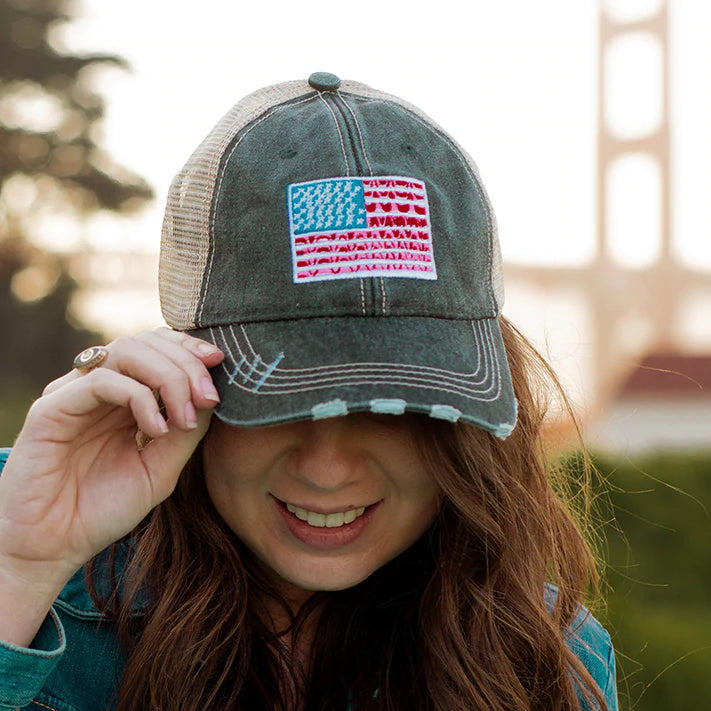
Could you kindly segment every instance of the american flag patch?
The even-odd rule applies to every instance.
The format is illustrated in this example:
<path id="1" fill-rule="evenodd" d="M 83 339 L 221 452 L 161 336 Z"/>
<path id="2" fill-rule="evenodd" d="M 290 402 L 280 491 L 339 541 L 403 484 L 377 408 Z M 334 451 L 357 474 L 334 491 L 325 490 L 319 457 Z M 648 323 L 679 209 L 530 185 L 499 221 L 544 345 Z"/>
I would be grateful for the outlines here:
<path id="1" fill-rule="evenodd" d="M 376 277 L 403 277 L 433 280 L 437 278 L 434 260 L 428 203 L 425 185 L 422 181 L 402 176 L 380 176 L 376 177 L 345 177 L 290 184 L 287 188 L 287 198 L 293 266 L 293 279 L 295 283 L 351 278 Z"/>

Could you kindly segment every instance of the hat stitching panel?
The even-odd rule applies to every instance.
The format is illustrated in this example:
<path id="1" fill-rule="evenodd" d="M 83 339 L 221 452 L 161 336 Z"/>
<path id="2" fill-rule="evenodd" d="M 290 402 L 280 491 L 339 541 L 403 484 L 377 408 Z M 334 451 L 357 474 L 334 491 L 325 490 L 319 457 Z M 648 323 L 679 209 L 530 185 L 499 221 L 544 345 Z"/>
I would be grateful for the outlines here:
<path id="1" fill-rule="evenodd" d="M 338 134 L 344 161 L 346 176 L 350 176 L 351 174 L 349 166 L 345 142 L 336 117 L 332 109 L 323 97 L 320 91 L 317 96 L 328 110 L 332 117 Z"/>
<path id="2" fill-rule="evenodd" d="M 336 92 L 349 112 L 353 120 L 358 135 L 362 153 L 368 168 L 370 176 L 374 176 L 374 172 L 368 156 L 363 136 L 358 119 L 353 109 L 340 91 Z M 381 292 L 381 311 L 382 315 L 386 315 L 386 290 L 383 276 L 379 276 L 378 280 Z M 363 307 L 363 315 L 365 315 L 365 304 Z"/>
<path id="3" fill-rule="evenodd" d="M 493 263 L 492 246 L 492 239 L 494 232 L 490 201 L 484 189 L 478 174 L 474 171 L 469 163 L 462 154 L 460 149 L 445 132 L 429 124 L 416 114 L 412 112 L 409 112 L 411 116 L 430 132 L 446 141 L 452 149 L 459 162 L 469 174 L 471 178 L 478 196 L 483 206 L 486 217 L 489 239 L 486 240 L 487 256 L 487 264 L 489 276 L 488 291 L 491 309 L 496 313 L 497 308 L 491 283 L 492 267 Z"/>
<path id="4" fill-rule="evenodd" d="M 482 359 L 480 341 L 476 340 L 478 367 L 474 372 L 466 374 L 425 366 L 397 363 L 354 362 L 308 369 L 278 369 L 278 364 L 284 356 L 283 352 L 267 367 L 270 373 L 279 370 L 287 372 L 299 372 L 303 375 L 275 375 L 274 380 L 289 380 L 297 383 L 305 380 L 304 374 L 308 376 L 325 378 L 332 377 L 350 377 L 343 372 L 347 369 L 361 373 L 380 372 L 384 369 L 394 369 L 396 373 L 428 374 L 433 377 L 449 379 L 458 382 L 462 382 L 467 387 L 471 386 L 472 382 L 485 383 L 490 376 L 489 359 L 498 366 L 498 362 L 492 357 L 493 347 L 485 328 L 482 336 L 486 343 L 487 348 Z M 231 383 L 235 380 L 241 365 L 249 362 L 249 357 L 243 352 L 235 333 L 230 325 L 230 333 L 233 342 L 241 357 L 236 359 L 223 329 L 219 327 L 222 339 L 236 368 L 235 372 L 230 377 Z M 249 348 L 253 354 L 252 367 L 248 373 L 242 373 L 244 384 L 260 363 L 267 365 L 255 351 L 250 341 L 244 334 Z M 486 370 L 480 380 L 473 380 L 479 377 L 483 366 Z M 211 336 L 215 337 L 213 329 Z"/>
<path id="5" fill-rule="evenodd" d="M 420 390 L 431 390 L 437 392 L 446 392 L 466 399 L 487 402 L 497 401 L 501 391 L 500 382 L 496 379 L 484 390 L 477 390 L 454 385 L 437 380 L 418 378 L 414 376 L 404 376 L 393 378 L 362 375 L 364 376 L 338 379 L 333 379 L 327 382 L 305 385 L 301 387 L 293 387 L 283 386 L 278 390 L 267 391 L 246 386 L 233 379 L 229 384 L 254 395 L 281 396 L 326 389 L 336 387 L 348 387 L 366 385 L 390 385 L 416 388 Z M 227 373 L 227 368 L 223 365 L 223 369 Z"/>
<path id="6" fill-rule="evenodd" d="M 401 385 L 448 392 L 470 399 L 491 401 L 496 399 L 500 391 L 498 380 L 494 377 L 485 389 L 468 388 L 454 383 L 444 382 L 438 378 L 419 378 L 414 375 L 401 375 L 395 378 L 388 379 L 390 375 L 374 375 L 366 372 L 357 376 L 352 375 L 312 381 L 304 381 L 300 388 L 295 386 L 299 384 L 273 386 L 279 390 L 264 391 L 260 389 L 267 377 L 268 372 L 258 381 L 251 379 L 252 387 L 246 384 L 247 379 L 243 377 L 241 386 L 238 381 L 239 369 L 244 360 L 243 358 L 235 369 L 230 373 L 225 365 L 223 371 L 228 375 L 228 385 L 237 387 L 242 390 L 258 395 L 284 395 L 335 387 L 347 387 L 365 384 Z M 497 389 L 492 398 L 485 398 L 481 396 L 488 393 L 495 387 Z"/>
<path id="7" fill-rule="evenodd" d="M 258 125 L 278 112 L 288 107 L 292 107 L 307 103 L 316 99 L 318 95 L 314 94 L 299 101 L 274 107 L 258 120 L 253 123 L 235 142 L 226 158 L 224 159 L 217 181 L 216 196 L 214 208 L 211 212 L 209 221 L 208 234 L 214 237 L 214 216 L 217 210 L 221 195 L 221 189 L 227 166 L 234 152 L 241 143 Z M 215 252 L 214 245 L 214 238 L 209 242 L 213 247 L 210 252 L 210 259 L 207 268 L 202 301 L 200 307 L 199 314 L 199 318 L 202 318 L 205 302 L 204 294 L 208 291 L 211 278 Z"/>
<path id="8" fill-rule="evenodd" d="M 206 269 L 210 251 L 209 226 L 215 182 L 223 154 L 237 133 L 271 107 L 289 100 L 302 97 L 308 86 L 305 81 L 293 81 L 259 90 L 240 101 L 225 115 L 203 140 L 171 184 L 168 193 L 162 231 L 162 243 L 177 247 L 176 259 L 167 260 L 161 259 L 160 278 L 161 304 L 167 321 L 176 328 L 192 328 L 197 323 L 202 305 L 201 288 L 205 280 Z"/>
<path id="9" fill-rule="evenodd" d="M 367 371 L 371 368 L 379 372 L 384 368 L 393 368 L 399 372 L 409 371 L 416 373 L 423 373 L 428 372 L 439 377 L 461 380 L 470 386 L 472 380 L 483 383 L 488 376 L 488 371 L 480 375 L 483 366 L 487 365 L 488 359 L 486 354 L 494 352 L 494 345 L 491 339 L 491 325 L 487 323 L 482 324 L 476 321 L 471 321 L 472 332 L 478 333 L 479 337 L 474 339 L 476 350 L 477 369 L 469 374 L 426 365 L 421 366 L 410 363 L 390 363 L 355 361 L 318 366 L 314 368 L 275 368 L 276 374 L 273 380 L 293 380 L 297 381 L 305 375 L 316 376 L 333 372 L 339 374 L 346 370 Z M 240 329 L 248 348 L 254 356 L 260 357 L 252 344 L 243 325 L 240 323 Z M 240 353 L 242 352 L 237 336 L 231 323 L 229 329 L 230 334 Z M 221 325 L 220 332 L 225 343 L 228 343 Z M 482 340 L 487 348 L 482 358 Z M 299 373 L 302 375 L 291 375 L 291 373 Z"/>
<path id="10" fill-rule="evenodd" d="M 374 375 L 361 367 L 362 375 L 345 375 L 328 377 L 313 385 L 311 380 L 302 379 L 290 386 L 286 385 L 272 386 L 280 390 L 268 391 L 259 390 L 266 380 L 263 376 L 255 387 L 246 387 L 244 383 L 249 379 L 249 372 L 241 385 L 235 381 L 241 365 L 247 361 L 235 338 L 235 345 L 242 356 L 238 362 L 222 333 L 230 358 L 238 364 L 231 374 L 223 361 L 221 366 L 229 378 L 229 384 L 254 394 L 265 395 L 283 395 L 316 390 L 337 386 L 343 387 L 373 384 L 391 384 L 452 393 L 465 398 L 480 401 L 495 401 L 501 392 L 501 382 L 500 365 L 493 356 L 491 343 L 485 352 L 486 369 L 485 380 L 479 382 L 483 385 L 487 385 L 485 389 L 470 387 L 470 383 L 462 384 L 442 382 L 442 377 L 450 377 L 443 374 L 452 371 L 441 371 L 431 368 L 423 369 L 415 366 L 399 367 L 394 374 L 405 373 L 410 374 L 392 378 L 393 372 L 385 375 Z M 416 377 L 416 373 L 424 373 L 429 371 L 431 377 Z M 398 364 L 378 364 L 381 372 L 383 365 L 398 367 Z M 489 361 L 493 362 L 494 368 L 491 370 Z M 494 390 L 493 396 L 484 397 Z M 261 360 L 258 355 L 253 363 Z M 300 384 L 302 387 L 293 387 Z"/>
<path id="11" fill-rule="evenodd" d="M 348 163 L 345 142 L 336 117 L 332 109 L 325 100 L 320 91 L 318 96 L 330 112 L 338 133 L 344 160 L 345 170 L 347 176 L 351 175 Z M 361 299 L 361 311 L 363 316 L 367 316 L 366 307 L 364 285 L 364 281 L 362 277 L 359 280 Z M 360 133 L 360 129 L 358 129 L 359 135 Z M 371 176 L 372 174 L 372 167 L 371 169 Z"/>
<path id="12" fill-rule="evenodd" d="M 477 369 L 470 373 L 465 373 L 427 366 L 420 366 L 412 364 L 371 362 L 356 361 L 301 369 L 276 368 L 277 373 L 273 378 L 277 380 L 298 380 L 305 375 L 316 376 L 333 372 L 340 374 L 345 370 L 367 371 L 371 368 L 379 372 L 384 368 L 393 368 L 399 372 L 408 371 L 418 373 L 431 373 L 439 377 L 450 378 L 456 380 L 464 379 L 467 384 L 473 379 L 477 382 L 483 382 L 488 377 L 486 373 L 480 375 L 483 367 L 487 365 L 487 354 L 494 351 L 489 324 L 480 324 L 476 322 L 471 322 L 472 330 L 478 332 L 480 338 L 475 338 Z M 252 354 L 257 354 L 243 326 L 239 325 L 247 345 Z M 235 343 L 239 349 L 239 342 L 230 324 L 230 333 Z M 482 358 L 482 340 L 488 349 Z M 297 372 L 301 375 L 291 375 Z M 227 341 L 223 333 L 223 340 Z"/>
<path id="13" fill-rule="evenodd" d="M 305 384 L 300 387 L 281 386 L 279 390 L 263 390 L 237 383 L 236 374 L 232 373 L 228 384 L 255 395 L 271 395 L 282 396 L 337 387 L 348 387 L 364 385 L 391 385 L 417 388 L 423 390 L 430 390 L 438 392 L 447 392 L 466 399 L 487 402 L 492 402 L 498 399 L 501 389 L 499 380 L 494 378 L 485 390 L 478 390 L 443 382 L 437 379 L 418 378 L 413 375 L 394 378 L 383 376 L 364 375 L 357 377 L 334 378 L 329 381 Z M 223 370 L 228 373 L 227 369 L 223 364 Z"/>
<path id="14" fill-rule="evenodd" d="M 352 108 L 341 93 L 340 91 L 336 91 L 339 96 L 348 110 L 352 117 L 358 134 L 362 152 L 368 167 L 370 176 L 374 175 L 373 169 L 368 157 L 362 132 L 356 115 Z"/>
<path id="15" fill-rule="evenodd" d="M 406 112 L 429 132 L 442 139 L 449 145 L 457 159 L 471 178 L 478 196 L 484 208 L 489 236 L 493 237 L 495 232 L 492 219 L 490 202 L 479 177 L 478 173 L 464 156 L 462 150 L 444 130 L 429 123 L 423 118 L 403 104 L 384 98 L 359 97 L 355 97 L 367 102 L 376 101 L 382 101 Z M 493 263 L 491 238 L 487 242 L 487 262 L 490 278 Z M 488 289 L 491 309 L 496 313 L 497 308 L 490 279 Z"/>

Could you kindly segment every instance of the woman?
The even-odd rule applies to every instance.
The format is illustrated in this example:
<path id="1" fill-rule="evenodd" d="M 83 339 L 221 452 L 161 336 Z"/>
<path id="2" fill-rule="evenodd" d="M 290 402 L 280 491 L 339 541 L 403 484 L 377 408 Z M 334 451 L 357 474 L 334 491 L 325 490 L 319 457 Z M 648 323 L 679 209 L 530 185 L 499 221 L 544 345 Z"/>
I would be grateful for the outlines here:
<path id="1" fill-rule="evenodd" d="M 0 605 L 0 668 L 0 708 L 117 709 L 463 709 L 616 709 L 614 658 L 608 635 L 580 604 L 596 578 L 592 557 L 570 514 L 553 492 L 541 444 L 543 363 L 503 316 L 500 257 L 493 213 L 473 161 L 423 113 L 400 99 L 318 72 L 308 79 L 262 89 L 237 104 L 199 146 L 170 188 L 161 249 L 160 292 L 164 314 L 170 327 L 87 350 L 33 405 L 0 479 Z"/>

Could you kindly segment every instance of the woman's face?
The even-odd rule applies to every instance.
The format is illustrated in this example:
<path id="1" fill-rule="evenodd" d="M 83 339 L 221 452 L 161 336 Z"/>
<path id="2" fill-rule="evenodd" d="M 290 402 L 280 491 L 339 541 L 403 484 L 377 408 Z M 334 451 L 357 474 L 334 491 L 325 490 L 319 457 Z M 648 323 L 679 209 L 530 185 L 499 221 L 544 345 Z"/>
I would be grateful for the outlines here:
<path id="1" fill-rule="evenodd" d="M 337 590 L 354 586 L 413 544 L 431 525 L 442 498 L 438 488 L 420 458 L 409 416 L 355 414 L 343 417 L 258 428 L 232 427 L 215 418 L 204 445 L 204 466 L 207 489 L 218 512 L 239 538 L 292 590 Z"/>

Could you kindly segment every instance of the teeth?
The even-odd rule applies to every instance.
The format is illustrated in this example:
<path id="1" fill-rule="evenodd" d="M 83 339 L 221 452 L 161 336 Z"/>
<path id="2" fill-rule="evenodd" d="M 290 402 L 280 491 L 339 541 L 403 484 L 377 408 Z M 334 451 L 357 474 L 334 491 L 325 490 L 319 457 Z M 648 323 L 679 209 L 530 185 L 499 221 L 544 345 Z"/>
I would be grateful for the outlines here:
<path id="1" fill-rule="evenodd" d="M 330 514 L 325 517 L 325 526 L 331 528 L 339 527 L 344 525 L 345 521 L 345 513 L 333 513 L 335 514 Z"/>
<path id="2" fill-rule="evenodd" d="M 313 512 L 308 512 L 307 522 L 310 526 L 319 527 L 324 527 L 326 523 L 326 515 Z"/>
<path id="3" fill-rule="evenodd" d="M 299 519 L 306 522 L 310 525 L 316 527 L 322 527 L 335 528 L 351 523 L 365 512 L 365 507 L 361 507 L 341 512 L 329 514 L 323 514 L 310 511 L 297 507 L 291 504 L 286 504 L 287 510 L 293 514 Z"/>

